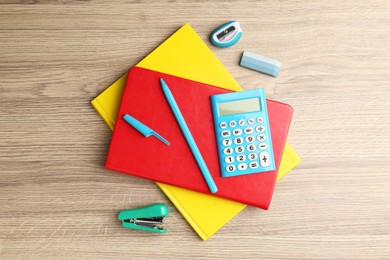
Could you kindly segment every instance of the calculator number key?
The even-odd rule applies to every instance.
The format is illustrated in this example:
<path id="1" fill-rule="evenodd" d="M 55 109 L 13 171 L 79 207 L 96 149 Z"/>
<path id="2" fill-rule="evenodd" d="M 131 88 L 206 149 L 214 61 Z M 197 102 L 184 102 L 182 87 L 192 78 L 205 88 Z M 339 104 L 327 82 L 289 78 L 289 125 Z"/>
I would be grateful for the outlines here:
<path id="1" fill-rule="evenodd" d="M 250 160 L 254 160 L 257 159 L 257 154 L 255 153 L 251 153 L 248 155 L 248 159 Z"/>
<path id="2" fill-rule="evenodd" d="M 251 143 L 256 139 L 252 136 L 247 136 L 246 138 L 245 136 L 245 140 L 247 143 Z"/>
<path id="3" fill-rule="evenodd" d="M 243 138 L 239 137 L 234 139 L 234 144 L 242 144 L 244 140 Z"/>
<path id="4" fill-rule="evenodd" d="M 235 159 L 234 158 L 233 156 L 228 156 L 225 158 L 225 162 L 228 163 L 233 163 Z"/>
<path id="5" fill-rule="evenodd" d="M 226 139 L 222 140 L 222 145 L 225 146 L 230 146 L 232 144 L 232 140 L 230 139 Z"/>
<path id="6" fill-rule="evenodd" d="M 238 162 L 242 162 L 246 160 L 246 156 L 242 154 L 243 155 L 238 155 L 236 158 Z"/>
<path id="7" fill-rule="evenodd" d="M 251 144 L 247 146 L 247 151 L 252 152 L 256 150 L 256 146 L 253 144 Z"/>
<path id="8" fill-rule="evenodd" d="M 224 148 L 223 151 L 224 154 L 229 155 L 233 153 L 233 149 L 231 148 Z"/>
<path id="9" fill-rule="evenodd" d="M 235 152 L 238 153 L 243 153 L 245 149 L 244 148 L 243 146 L 238 146 L 235 148 Z"/>
<path id="10" fill-rule="evenodd" d="M 227 172 L 232 172 L 236 170 L 236 169 L 235 165 L 229 165 L 225 168 Z"/>

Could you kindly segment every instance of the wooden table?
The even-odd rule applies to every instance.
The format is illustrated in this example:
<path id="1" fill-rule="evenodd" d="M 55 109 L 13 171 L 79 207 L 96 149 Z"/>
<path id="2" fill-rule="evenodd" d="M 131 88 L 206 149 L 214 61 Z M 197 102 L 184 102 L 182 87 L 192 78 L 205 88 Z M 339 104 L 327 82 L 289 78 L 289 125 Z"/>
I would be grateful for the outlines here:
<path id="1" fill-rule="evenodd" d="M 313 258 L 390 259 L 390 5 L 388 1 L 226 1 L 85 1 L 28 1 L 4 0 L 0 5 L 0 259 L 29 258 L 105 258 L 150 259 L 157 258 L 184 259 L 230 258 L 234 259 Z M 302 163 L 277 185 L 269 212 L 248 207 L 205 243 L 201 240 L 155 184 L 145 180 L 108 172 L 103 169 L 111 132 L 90 104 L 91 100 L 186 22 L 190 23 L 245 89 L 264 87 L 269 98 L 292 104 L 295 112 L 288 140 L 303 159 Z M 118 210 L 146 205 L 155 202 L 167 203 L 172 212 L 166 220 L 169 234 L 159 235 L 122 229 L 116 219 Z M 281 74 L 276 79 L 241 67 L 237 64 L 244 49 L 280 60 L 282 64 Z M 218 49 L 208 42 L 209 33 L 219 25 L 231 19 L 239 20 L 245 33 L 237 45 L 227 49 Z"/>

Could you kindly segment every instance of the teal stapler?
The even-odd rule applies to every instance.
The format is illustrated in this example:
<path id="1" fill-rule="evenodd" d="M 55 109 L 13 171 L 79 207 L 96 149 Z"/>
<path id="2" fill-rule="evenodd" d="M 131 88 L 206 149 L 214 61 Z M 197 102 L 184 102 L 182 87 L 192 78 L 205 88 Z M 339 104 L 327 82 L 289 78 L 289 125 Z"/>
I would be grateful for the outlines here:
<path id="1" fill-rule="evenodd" d="M 119 212 L 118 216 L 118 220 L 122 220 L 122 227 L 147 231 L 159 233 L 166 233 L 167 231 L 163 226 L 163 221 L 164 217 L 168 215 L 169 211 L 167 206 L 164 204 L 153 204 L 148 206 L 139 208 L 124 210 Z"/>

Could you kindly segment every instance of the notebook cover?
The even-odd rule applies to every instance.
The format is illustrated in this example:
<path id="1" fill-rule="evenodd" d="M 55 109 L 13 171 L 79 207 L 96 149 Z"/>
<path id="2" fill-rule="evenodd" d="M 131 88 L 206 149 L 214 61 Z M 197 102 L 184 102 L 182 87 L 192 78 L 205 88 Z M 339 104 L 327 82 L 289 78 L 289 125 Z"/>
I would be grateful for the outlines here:
<path id="1" fill-rule="evenodd" d="M 157 183 L 157 184 L 200 237 L 202 240 L 207 240 L 243 209 L 247 206 L 246 205 L 233 201 L 197 192 L 192 191 L 178 187 L 165 184 Z M 126 73 L 90 102 L 111 129 L 113 130 L 123 92 L 127 77 Z M 281 161 L 277 177 L 277 181 L 279 180 L 295 167 L 301 160 L 299 156 L 290 145 L 286 142 Z"/>
<path id="2" fill-rule="evenodd" d="M 160 45 L 146 57 L 136 65 L 136 66 L 192 80 L 205 83 L 210 85 L 223 87 L 223 88 L 237 91 L 242 89 L 238 83 L 198 35 L 189 24 L 185 24 L 175 33 Z"/>
<path id="3" fill-rule="evenodd" d="M 114 128 L 115 122 L 119 108 L 120 102 L 126 82 L 127 78 L 127 73 L 126 73 L 109 87 L 102 92 L 101 94 L 91 101 L 91 103 L 106 123 L 112 131 Z"/>
<path id="4" fill-rule="evenodd" d="M 286 142 L 284 148 L 281 161 L 280 164 L 279 169 L 276 180 L 277 182 L 282 178 L 290 171 L 294 168 L 301 162 L 301 158 L 300 157 L 291 146 L 288 142 Z"/>
<path id="5" fill-rule="evenodd" d="M 161 89 L 159 79 L 163 77 L 171 90 L 215 182 L 219 190 L 214 195 L 264 209 L 268 209 L 271 199 L 278 170 L 251 175 L 222 178 L 220 174 L 210 101 L 210 95 L 226 93 L 230 91 L 205 84 L 145 69 L 134 67 L 129 73 L 118 114 L 106 162 L 106 169 L 117 171 L 152 180 L 200 192 L 210 194 L 209 190 L 176 121 Z M 279 166 L 283 150 L 292 116 L 292 108 L 288 105 L 279 102 L 267 100 L 267 105 L 274 149 L 275 165 Z M 155 138 L 145 138 L 136 130 L 127 124 L 121 117 L 127 113 L 136 118 L 171 142 L 170 147 Z"/>

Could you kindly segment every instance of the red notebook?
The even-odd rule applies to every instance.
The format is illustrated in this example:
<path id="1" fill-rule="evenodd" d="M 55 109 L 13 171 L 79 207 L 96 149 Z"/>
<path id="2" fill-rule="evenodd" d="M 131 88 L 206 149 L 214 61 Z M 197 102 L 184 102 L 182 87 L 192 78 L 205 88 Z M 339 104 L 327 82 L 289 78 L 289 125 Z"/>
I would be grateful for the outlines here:
<path id="1" fill-rule="evenodd" d="M 272 137 L 276 170 L 270 172 L 223 178 L 220 173 L 210 99 L 211 95 L 226 93 L 231 91 L 201 83 L 141 68 L 134 67 L 130 70 L 118 114 L 106 162 L 105 168 L 116 171 L 204 193 L 211 194 L 170 108 L 162 91 L 159 79 L 163 78 L 169 87 L 218 188 L 218 192 L 213 195 L 261 208 L 268 209 L 272 195 L 277 174 L 293 111 L 291 106 L 278 102 L 267 100 L 267 104 Z M 124 114 L 129 114 L 161 135 L 170 142 L 169 147 L 153 136 L 146 138 L 122 119 Z"/>

